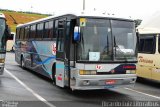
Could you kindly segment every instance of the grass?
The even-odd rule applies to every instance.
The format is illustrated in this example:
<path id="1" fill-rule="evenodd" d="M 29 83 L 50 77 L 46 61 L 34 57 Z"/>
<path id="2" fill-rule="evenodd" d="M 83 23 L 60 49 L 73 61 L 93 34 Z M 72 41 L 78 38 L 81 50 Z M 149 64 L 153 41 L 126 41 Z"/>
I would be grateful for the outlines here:
<path id="1" fill-rule="evenodd" d="M 7 20 L 7 23 L 11 29 L 12 32 L 15 32 L 16 31 L 16 27 L 18 24 L 22 24 L 32 21 L 46 17 L 47 17 L 47 15 L 33 14 L 34 13 L 30 14 L 28 13 L 16 12 L 4 11 L 0 11 L 0 12 L 4 14 Z"/>

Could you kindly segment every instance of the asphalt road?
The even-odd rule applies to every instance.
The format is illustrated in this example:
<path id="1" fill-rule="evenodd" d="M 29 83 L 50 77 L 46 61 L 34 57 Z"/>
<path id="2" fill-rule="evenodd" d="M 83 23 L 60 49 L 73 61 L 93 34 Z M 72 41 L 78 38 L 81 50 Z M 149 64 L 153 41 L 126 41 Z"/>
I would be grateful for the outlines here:
<path id="1" fill-rule="evenodd" d="M 54 85 L 51 80 L 48 79 L 29 70 L 25 70 L 20 67 L 15 61 L 15 58 L 14 53 L 7 53 L 6 60 L 5 70 L 3 75 L 1 76 L 0 77 L 0 107 L 56 107 L 103 107 L 108 105 L 109 104 L 119 102 L 125 103 L 126 102 L 135 102 L 144 101 L 145 103 L 149 101 L 150 102 L 158 107 L 159 105 L 160 107 L 160 83 L 153 82 L 148 80 L 140 79 L 137 82 L 133 88 L 120 88 L 109 90 L 105 90 L 83 91 L 77 91 L 73 92 L 69 89 L 65 88 L 65 89 L 60 88 Z"/>

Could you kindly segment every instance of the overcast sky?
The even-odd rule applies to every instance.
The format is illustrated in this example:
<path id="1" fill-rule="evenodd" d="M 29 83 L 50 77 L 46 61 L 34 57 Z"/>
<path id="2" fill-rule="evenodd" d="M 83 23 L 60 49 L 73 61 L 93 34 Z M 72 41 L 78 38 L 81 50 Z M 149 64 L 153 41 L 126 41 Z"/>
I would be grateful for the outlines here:
<path id="1" fill-rule="evenodd" d="M 86 10 L 92 12 L 94 9 L 95 7 L 96 11 L 111 13 L 118 14 L 119 14 L 127 16 L 130 16 L 135 19 L 144 19 L 148 17 L 156 12 L 160 11 L 160 0 L 85 0 L 86 2 Z M 83 0 L 0 0 L 0 8 L 4 9 L 8 9 L 20 11 L 30 11 L 35 12 L 55 14 L 71 12 L 81 12 L 83 8 Z"/>

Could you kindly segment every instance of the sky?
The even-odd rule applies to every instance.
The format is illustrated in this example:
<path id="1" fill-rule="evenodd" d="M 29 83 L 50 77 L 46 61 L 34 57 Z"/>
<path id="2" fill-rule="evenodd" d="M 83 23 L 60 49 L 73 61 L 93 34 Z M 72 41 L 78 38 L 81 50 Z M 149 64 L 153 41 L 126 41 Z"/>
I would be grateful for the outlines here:
<path id="1" fill-rule="evenodd" d="M 85 0 L 85 10 L 91 12 L 94 10 L 98 11 L 103 13 L 104 12 L 112 14 L 128 16 L 134 19 L 146 19 L 157 12 L 160 12 L 160 0 Z M 48 14 L 57 14 L 75 12 L 82 12 L 83 10 L 83 0 L 0 0 L 0 8 L 3 9 L 9 9 L 19 11 L 27 11 L 43 13 Z"/>

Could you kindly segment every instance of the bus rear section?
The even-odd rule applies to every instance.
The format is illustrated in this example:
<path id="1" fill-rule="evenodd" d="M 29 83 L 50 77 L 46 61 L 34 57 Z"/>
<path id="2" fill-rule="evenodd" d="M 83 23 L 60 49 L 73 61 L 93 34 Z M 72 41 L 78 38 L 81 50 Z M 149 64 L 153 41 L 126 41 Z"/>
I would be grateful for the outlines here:
<path id="1" fill-rule="evenodd" d="M 8 26 L 6 24 L 6 20 L 4 14 L 0 13 L 0 42 L 1 40 L 0 45 L 0 75 L 2 75 L 4 70 L 4 67 L 5 63 L 4 65 L 5 61 L 6 49 L 6 42 L 8 38 L 10 33 L 8 29 Z"/>
<path id="2" fill-rule="evenodd" d="M 33 70 L 52 79 L 58 87 L 69 87 L 73 90 L 81 90 L 104 89 L 118 87 L 130 86 L 134 85 L 137 77 L 135 72 L 136 68 L 137 58 L 137 40 L 135 30 L 135 24 L 133 20 L 129 19 L 116 18 L 100 16 L 76 15 L 67 14 L 60 16 L 56 16 L 32 22 L 23 25 L 17 26 L 16 43 L 16 50 L 15 48 L 16 61 L 22 66 Z M 50 36 L 44 33 L 38 38 L 36 33 L 39 32 L 39 25 L 40 23 L 43 32 L 46 32 L 45 26 L 47 22 L 51 22 L 52 28 L 51 26 L 52 34 Z M 23 33 L 29 31 L 31 33 Z M 32 26 L 35 26 L 33 30 Z"/>
<path id="3" fill-rule="evenodd" d="M 138 29 L 139 33 L 139 39 L 140 39 L 139 41 L 138 56 L 137 73 L 138 77 L 144 78 L 157 81 L 160 81 L 160 66 L 159 62 L 160 58 L 160 30 L 157 28 L 153 28 L 153 27 L 151 28 L 145 28 L 141 29 L 141 28 Z"/>

